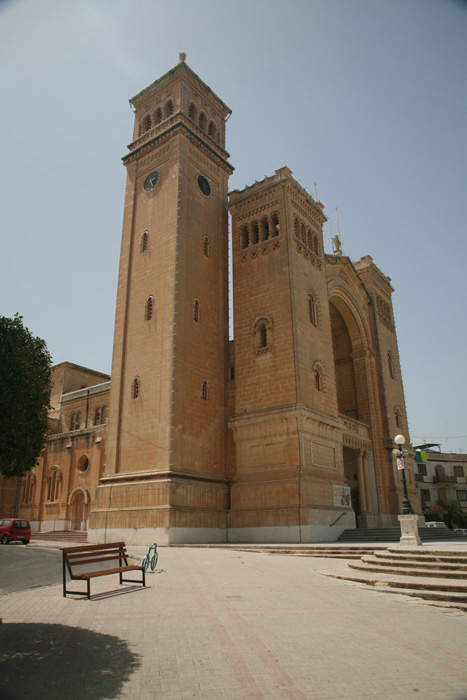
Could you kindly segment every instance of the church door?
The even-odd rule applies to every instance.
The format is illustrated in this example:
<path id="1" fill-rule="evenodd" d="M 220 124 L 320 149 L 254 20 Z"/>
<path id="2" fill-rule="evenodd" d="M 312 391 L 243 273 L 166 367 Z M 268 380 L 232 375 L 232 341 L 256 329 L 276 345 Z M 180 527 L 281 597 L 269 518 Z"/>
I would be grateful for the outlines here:
<path id="1" fill-rule="evenodd" d="M 80 530 L 85 529 L 85 512 L 84 495 L 82 492 L 78 492 L 75 497 L 73 501 L 72 508 L 72 513 L 71 530 Z"/>

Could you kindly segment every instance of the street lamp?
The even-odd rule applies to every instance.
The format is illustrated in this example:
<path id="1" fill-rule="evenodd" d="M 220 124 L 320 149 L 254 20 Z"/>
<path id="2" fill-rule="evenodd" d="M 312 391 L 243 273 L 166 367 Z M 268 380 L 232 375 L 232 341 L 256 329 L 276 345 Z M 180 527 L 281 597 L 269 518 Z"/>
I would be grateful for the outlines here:
<path id="1" fill-rule="evenodd" d="M 402 507 L 401 511 L 402 515 L 409 515 L 414 513 L 413 509 L 410 502 L 407 489 L 407 485 L 405 471 L 405 466 L 404 455 L 408 453 L 401 448 L 405 443 L 405 438 L 403 435 L 399 434 L 395 436 L 394 441 L 397 446 L 397 448 L 393 451 L 397 458 L 397 467 L 402 473 L 403 492 Z"/>

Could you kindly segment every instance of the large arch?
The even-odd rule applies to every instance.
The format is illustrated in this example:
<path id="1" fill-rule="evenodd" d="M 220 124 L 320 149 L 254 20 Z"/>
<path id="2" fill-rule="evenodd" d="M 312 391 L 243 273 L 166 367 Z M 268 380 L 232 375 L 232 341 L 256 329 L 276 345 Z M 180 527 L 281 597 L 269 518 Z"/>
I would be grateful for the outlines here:
<path id="1" fill-rule="evenodd" d="M 86 530 L 89 515 L 90 501 L 91 501 L 89 489 L 83 485 L 79 485 L 72 489 L 68 497 L 69 513 L 69 526 L 71 530 Z"/>

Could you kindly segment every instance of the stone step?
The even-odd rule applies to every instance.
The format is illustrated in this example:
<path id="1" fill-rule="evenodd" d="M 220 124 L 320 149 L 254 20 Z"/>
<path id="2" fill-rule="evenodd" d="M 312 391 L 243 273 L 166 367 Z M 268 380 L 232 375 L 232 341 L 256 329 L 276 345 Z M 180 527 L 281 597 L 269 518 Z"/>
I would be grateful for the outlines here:
<path id="1" fill-rule="evenodd" d="M 422 568 L 426 570 L 430 570 L 446 572 L 448 575 L 450 571 L 456 571 L 462 573 L 467 574 L 467 560 L 463 560 L 461 563 L 456 561 L 441 562 L 431 558 L 416 557 L 410 558 L 400 558 L 396 556 L 384 556 L 378 555 L 366 554 L 361 557 L 362 562 L 386 568 L 393 568 L 391 567 L 402 568 L 406 567 L 413 568 Z"/>
<path id="2" fill-rule="evenodd" d="M 322 574 L 338 579 L 355 582 L 371 586 L 383 591 L 389 589 L 400 589 L 405 592 L 406 590 L 421 591 L 428 593 L 435 593 L 440 597 L 444 595 L 443 599 L 448 600 L 452 594 L 456 594 L 455 598 L 465 600 L 467 604 L 467 583 L 453 582 L 447 579 L 439 580 L 434 580 L 430 578 L 416 579 L 406 576 L 400 576 L 390 577 L 385 573 L 371 572 L 366 575 L 363 571 L 359 573 L 350 570 L 347 572 L 329 572 L 321 571 Z"/>
<path id="3" fill-rule="evenodd" d="M 377 542 L 390 541 L 397 542 L 400 540 L 401 532 L 399 527 L 394 527 L 390 528 L 373 528 L 347 529 L 342 532 L 337 541 L 340 542 L 365 542 L 372 541 Z M 438 541 L 442 540 L 467 541 L 467 536 L 456 533 L 449 529 L 438 529 L 434 528 L 420 527 L 419 532 L 422 541 Z"/>
<path id="4" fill-rule="evenodd" d="M 31 539 L 37 541 L 41 540 L 46 541 L 72 542 L 83 543 L 87 542 L 87 531 L 48 531 L 46 532 L 38 532 L 32 535 Z"/>
<path id="5" fill-rule="evenodd" d="M 375 557 L 382 560 L 387 559 L 395 561 L 410 561 L 458 564 L 462 565 L 467 564 L 467 552 L 457 551 L 447 551 L 437 552 L 431 549 L 427 551 L 422 549 L 418 550 L 406 551 L 402 550 L 398 551 L 392 548 L 382 550 L 374 550 Z"/>
<path id="6" fill-rule="evenodd" d="M 361 571 L 367 571 L 387 574 L 396 576 L 400 575 L 430 578 L 457 579 L 466 580 L 466 575 L 465 571 L 455 570 L 445 570 L 421 568 L 402 568 L 395 565 L 391 566 L 387 566 L 367 561 L 354 562 L 349 564 L 349 568 Z M 467 581 L 465 588 L 467 593 Z"/>

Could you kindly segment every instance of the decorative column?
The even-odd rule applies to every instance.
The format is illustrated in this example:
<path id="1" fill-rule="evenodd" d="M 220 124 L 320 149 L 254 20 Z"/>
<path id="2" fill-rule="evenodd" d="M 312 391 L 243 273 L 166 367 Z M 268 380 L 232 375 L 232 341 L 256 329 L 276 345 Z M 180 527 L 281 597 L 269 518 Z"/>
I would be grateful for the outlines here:
<path id="1" fill-rule="evenodd" d="M 357 454 L 357 479 L 358 487 L 359 501 L 360 513 L 367 513 L 367 504 L 365 482 L 362 455 L 360 450 Z"/>
<path id="2" fill-rule="evenodd" d="M 368 463 L 368 459 L 367 452 L 363 452 L 363 472 L 365 487 L 366 499 L 367 505 L 367 509 L 368 513 L 373 513 L 371 495 L 369 480 Z"/>

